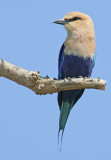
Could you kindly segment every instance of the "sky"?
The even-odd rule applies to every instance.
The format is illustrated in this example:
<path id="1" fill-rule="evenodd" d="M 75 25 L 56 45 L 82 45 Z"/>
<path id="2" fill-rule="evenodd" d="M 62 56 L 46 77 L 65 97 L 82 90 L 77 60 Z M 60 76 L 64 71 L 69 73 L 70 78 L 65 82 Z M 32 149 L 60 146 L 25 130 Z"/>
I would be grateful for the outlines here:
<path id="1" fill-rule="evenodd" d="M 58 144 L 58 138 L 59 116 L 60 113 L 57 101 L 57 94 L 41 96 L 37 95 L 30 90 L 7 79 L 0 77 L 0 159 L 3 160 L 42 160 L 46 158 L 49 160 L 69 159 L 84 160 L 105 160 L 103 159 L 111 160 L 111 76 L 110 72 L 111 64 L 111 23 L 110 19 L 111 11 L 111 4 L 110 0 L 100 1 L 95 0 L 91 1 L 87 0 L 80 0 L 76 1 L 72 0 L 65 1 L 61 0 L 52 1 L 52 0 L 43 1 L 31 0 L 0 0 L 0 58 L 25 69 L 35 71 L 40 71 L 41 76 L 57 77 L 58 71 L 58 57 L 60 48 L 66 37 L 66 32 L 63 26 L 52 24 L 54 20 L 64 17 L 68 13 L 74 11 L 80 11 L 89 15 L 93 19 L 96 37 L 96 50 L 97 54 L 96 59 L 96 63 L 93 71 L 92 78 L 97 78 L 99 77 L 107 81 L 106 91 L 90 89 L 86 89 L 85 93 L 72 110 L 68 119 L 65 129 L 62 146 L 62 151 L 59 153 Z"/>

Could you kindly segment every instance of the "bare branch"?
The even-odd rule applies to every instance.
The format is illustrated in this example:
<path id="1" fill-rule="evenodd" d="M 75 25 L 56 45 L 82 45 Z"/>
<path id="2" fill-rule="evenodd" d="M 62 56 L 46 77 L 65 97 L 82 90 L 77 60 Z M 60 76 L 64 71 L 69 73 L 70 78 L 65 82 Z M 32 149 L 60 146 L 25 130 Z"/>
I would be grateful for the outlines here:
<path id="1" fill-rule="evenodd" d="M 5 61 L 1 59 L 0 60 L 0 76 L 3 77 L 7 78 L 30 89 L 36 93 L 37 94 L 43 95 L 46 94 L 50 94 L 58 92 L 65 90 L 81 89 L 90 88 L 102 90 L 105 90 L 106 81 L 99 78 L 98 79 L 82 78 L 83 77 L 77 78 L 69 78 L 62 80 L 58 80 L 54 78 L 50 78 L 46 77 L 44 78 L 39 75 L 39 72 L 29 71 L 16 66 Z"/>

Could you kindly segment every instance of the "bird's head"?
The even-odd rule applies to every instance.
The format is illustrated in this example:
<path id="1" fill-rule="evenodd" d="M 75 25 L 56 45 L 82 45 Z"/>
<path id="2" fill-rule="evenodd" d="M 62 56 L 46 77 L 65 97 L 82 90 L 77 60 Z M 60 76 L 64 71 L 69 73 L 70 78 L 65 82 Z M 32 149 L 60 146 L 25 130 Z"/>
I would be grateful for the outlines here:
<path id="1" fill-rule="evenodd" d="M 71 33 L 74 33 L 79 32 L 81 34 L 86 34 L 84 35 L 88 34 L 90 37 L 94 38 L 94 28 L 92 19 L 87 15 L 80 12 L 70 12 L 72 13 L 68 13 L 64 18 L 60 19 L 57 20 L 52 23 L 54 23 L 64 25 L 64 26 L 66 29 L 69 35 L 71 35 Z"/>

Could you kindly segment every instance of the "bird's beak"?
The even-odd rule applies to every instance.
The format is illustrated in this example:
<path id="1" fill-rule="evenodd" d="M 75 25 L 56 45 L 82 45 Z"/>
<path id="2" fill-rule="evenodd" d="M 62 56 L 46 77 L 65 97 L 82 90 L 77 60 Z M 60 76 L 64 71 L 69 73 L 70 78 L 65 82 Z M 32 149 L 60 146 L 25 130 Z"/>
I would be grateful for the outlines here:
<path id="1" fill-rule="evenodd" d="M 66 24 L 66 19 L 65 21 L 63 17 L 62 19 L 59 19 L 53 22 L 54 23 L 64 25 Z"/>

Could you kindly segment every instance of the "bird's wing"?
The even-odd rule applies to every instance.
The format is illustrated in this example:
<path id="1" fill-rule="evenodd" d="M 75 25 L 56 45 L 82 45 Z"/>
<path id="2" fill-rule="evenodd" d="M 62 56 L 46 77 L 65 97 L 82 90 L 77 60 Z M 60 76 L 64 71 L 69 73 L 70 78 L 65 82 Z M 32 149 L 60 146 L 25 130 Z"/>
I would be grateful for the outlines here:
<path id="1" fill-rule="evenodd" d="M 73 107 L 75 104 L 80 98 L 83 94 L 85 90 L 86 89 L 81 89 L 79 93 L 76 97 L 73 103 Z"/>
<path id="2" fill-rule="evenodd" d="M 63 75 L 62 66 L 63 68 L 64 55 L 64 44 L 63 44 L 60 50 L 59 56 L 58 69 L 58 79 L 63 79 L 64 78 Z"/>
<path id="3" fill-rule="evenodd" d="M 62 66 L 63 68 L 64 54 L 64 42 L 60 50 L 58 64 L 58 79 L 63 79 L 64 78 L 63 74 L 63 70 Z M 58 103 L 61 111 L 62 97 L 62 91 L 58 93 Z"/>

